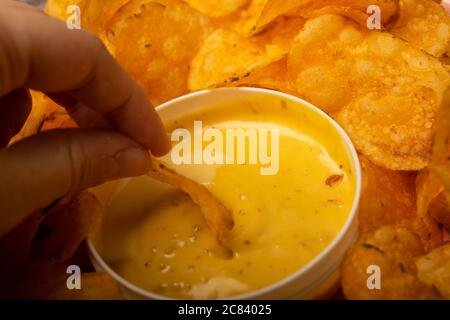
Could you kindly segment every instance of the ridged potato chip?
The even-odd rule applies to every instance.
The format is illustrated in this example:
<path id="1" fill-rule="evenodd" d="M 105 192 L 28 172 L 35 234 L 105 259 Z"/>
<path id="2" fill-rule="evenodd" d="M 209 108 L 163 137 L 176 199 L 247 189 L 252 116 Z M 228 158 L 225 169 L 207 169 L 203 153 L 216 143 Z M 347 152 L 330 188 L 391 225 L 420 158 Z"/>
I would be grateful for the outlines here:
<path id="1" fill-rule="evenodd" d="M 189 78 L 189 90 L 194 91 L 209 88 L 223 86 L 237 82 L 243 78 L 250 76 L 252 73 L 286 56 L 286 51 L 279 46 L 269 45 L 262 47 L 258 46 L 242 36 L 232 31 L 220 29 L 214 32 L 206 39 L 195 58 L 191 62 Z"/>
<path id="2" fill-rule="evenodd" d="M 420 281 L 417 275 L 417 269 L 413 259 L 424 254 L 424 249 L 418 237 L 413 233 L 402 227 L 384 226 L 371 233 L 363 234 L 355 247 L 349 250 L 341 266 L 341 282 L 344 294 L 347 299 L 437 299 L 441 297 L 433 287 Z M 377 275 L 380 281 L 377 289 L 370 286 L 377 285 L 376 279 Z"/>
<path id="3" fill-rule="evenodd" d="M 187 82 L 189 71 L 189 64 L 212 29 L 209 19 L 182 1 L 174 0 L 156 0 L 154 1 L 132 1 L 123 7 L 113 18 L 108 31 L 109 41 L 113 44 L 116 57 L 121 64 L 142 87 L 152 102 L 157 105 L 176 97 L 188 93 Z"/>
<path id="4" fill-rule="evenodd" d="M 288 57 L 288 72 L 296 90 L 300 95 L 327 112 L 333 114 L 351 137 L 357 149 L 377 165 L 394 170 L 416 170 L 424 168 L 429 161 L 436 114 L 446 88 L 450 83 L 450 76 L 440 62 L 387 33 L 369 31 L 340 16 L 332 15 L 324 15 L 308 21 L 303 29 L 296 38 Z"/>
<path id="5" fill-rule="evenodd" d="M 250 0 L 221 0 L 219 5 L 217 0 L 183 0 L 186 2 L 192 7 L 197 10 L 201 12 L 207 16 L 212 18 L 216 18 L 226 16 L 235 12 L 247 4 Z"/>
<path id="6" fill-rule="evenodd" d="M 389 27 L 389 31 L 396 36 L 403 39 L 416 48 L 421 49 L 438 58 L 445 54 L 449 50 L 450 44 L 450 17 L 444 8 L 439 4 L 431 0 L 400 0 L 399 19 L 393 25 Z"/>

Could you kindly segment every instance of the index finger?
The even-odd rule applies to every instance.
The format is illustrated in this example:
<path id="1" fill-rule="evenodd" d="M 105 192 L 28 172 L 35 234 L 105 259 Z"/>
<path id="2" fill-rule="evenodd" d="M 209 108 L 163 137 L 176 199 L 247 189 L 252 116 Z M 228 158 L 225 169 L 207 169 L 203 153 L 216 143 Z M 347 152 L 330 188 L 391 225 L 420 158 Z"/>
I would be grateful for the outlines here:
<path id="1" fill-rule="evenodd" d="M 69 30 L 63 22 L 48 16 L 27 6 L 11 1 L 0 1 L 0 62 L 0 97 L 20 87 L 26 87 L 48 93 L 68 93 L 88 107 L 102 114 L 113 126 L 148 148 L 156 155 L 161 155 L 169 150 L 169 142 L 163 124 L 142 90 L 126 73 L 112 57 L 98 38 L 84 30 Z"/>

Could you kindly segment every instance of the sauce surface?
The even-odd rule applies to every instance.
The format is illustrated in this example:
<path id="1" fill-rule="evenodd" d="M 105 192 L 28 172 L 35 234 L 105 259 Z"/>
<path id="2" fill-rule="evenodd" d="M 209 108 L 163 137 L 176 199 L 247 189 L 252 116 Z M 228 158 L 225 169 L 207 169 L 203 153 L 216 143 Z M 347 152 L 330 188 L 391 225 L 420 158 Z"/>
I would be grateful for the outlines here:
<path id="1" fill-rule="evenodd" d="M 118 274 L 139 287 L 158 294 L 175 298 L 194 299 L 210 299 L 234 296 L 266 287 L 292 274 L 318 256 L 337 235 L 345 223 L 354 201 L 356 181 L 352 168 L 351 159 L 337 131 L 324 119 L 310 110 L 278 98 L 255 98 L 250 101 L 229 103 L 218 106 L 214 112 L 195 114 L 169 123 L 169 129 L 185 128 L 193 132 L 193 120 L 202 120 L 204 128 L 213 127 L 225 133 L 226 129 L 234 128 L 279 129 L 279 171 L 273 175 L 261 175 L 261 164 L 191 165 L 171 166 L 176 170 L 205 184 L 233 213 L 235 227 L 227 236 L 226 245 L 234 251 L 233 259 L 225 259 L 207 226 L 199 209 L 188 196 L 177 190 L 143 177 L 132 179 L 114 199 L 104 225 L 99 251 L 105 260 Z"/>

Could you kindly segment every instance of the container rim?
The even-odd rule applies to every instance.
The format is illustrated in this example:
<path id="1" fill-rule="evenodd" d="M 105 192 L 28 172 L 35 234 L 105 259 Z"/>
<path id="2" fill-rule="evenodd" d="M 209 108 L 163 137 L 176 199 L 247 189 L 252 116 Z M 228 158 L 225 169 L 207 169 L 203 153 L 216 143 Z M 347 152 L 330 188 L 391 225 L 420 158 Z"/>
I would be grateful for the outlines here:
<path id="1" fill-rule="evenodd" d="M 239 295 L 228 297 L 222 300 L 240 300 L 255 299 L 260 296 L 267 294 L 291 283 L 318 265 L 322 260 L 331 255 L 333 251 L 343 239 L 351 227 L 356 218 L 361 194 L 362 182 L 362 174 L 358 154 L 350 138 L 341 126 L 333 119 L 322 110 L 310 103 L 300 98 L 274 90 L 248 87 L 241 87 L 237 88 L 227 88 L 209 89 L 195 92 L 175 98 L 155 108 L 159 112 L 172 107 L 182 101 L 188 100 L 198 96 L 210 94 L 219 91 L 243 91 L 258 94 L 265 94 L 275 96 L 289 100 L 308 108 L 325 118 L 337 131 L 341 137 L 351 157 L 356 180 L 356 188 L 352 206 L 349 214 L 344 225 L 341 229 L 338 234 L 327 246 L 322 252 L 309 262 L 290 275 L 266 287 Z M 113 277 L 116 281 L 129 290 L 145 298 L 156 300 L 175 300 L 177 299 L 150 292 L 141 288 L 125 279 L 117 273 L 105 262 L 96 249 L 91 239 L 87 239 L 87 245 L 94 264 L 96 263 L 105 271 Z"/>

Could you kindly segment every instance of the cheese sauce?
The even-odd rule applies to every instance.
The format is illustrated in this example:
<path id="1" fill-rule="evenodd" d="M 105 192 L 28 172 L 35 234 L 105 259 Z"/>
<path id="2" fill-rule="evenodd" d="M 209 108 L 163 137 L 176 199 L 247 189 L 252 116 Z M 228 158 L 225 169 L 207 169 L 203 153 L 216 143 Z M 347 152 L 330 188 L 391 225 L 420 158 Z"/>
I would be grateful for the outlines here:
<path id="1" fill-rule="evenodd" d="M 354 201 L 356 181 L 352 168 L 351 159 L 339 134 L 324 118 L 310 110 L 287 101 L 269 97 L 264 99 L 256 98 L 251 101 L 227 103 L 216 108 L 208 113 L 199 113 L 169 123 L 169 129 L 186 128 L 192 132 L 194 120 L 202 120 L 204 128 L 213 127 L 224 133 L 229 128 L 279 129 L 279 169 L 275 175 L 261 175 L 261 164 L 195 165 L 184 165 L 173 168 L 206 184 L 211 191 L 233 214 L 236 227 L 227 235 L 226 244 L 235 253 L 232 259 L 224 258 L 199 209 L 188 196 L 175 189 L 152 181 L 148 177 L 134 178 L 114 200 L 104 226 L 101 248 L 101 254 L 112 268 L 125 279 L 144 289 L 158 294 L 175 298 L 192 299 L 226 298 L 269 286 L 297 271 L 311 261 L 325 249 L 337 235 L 345 223 Z"/>

